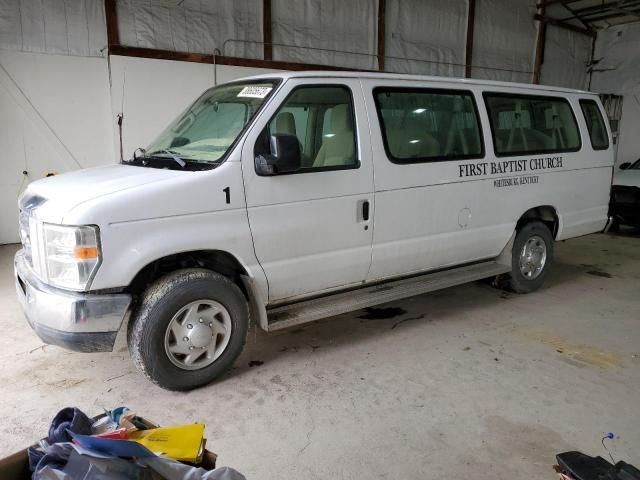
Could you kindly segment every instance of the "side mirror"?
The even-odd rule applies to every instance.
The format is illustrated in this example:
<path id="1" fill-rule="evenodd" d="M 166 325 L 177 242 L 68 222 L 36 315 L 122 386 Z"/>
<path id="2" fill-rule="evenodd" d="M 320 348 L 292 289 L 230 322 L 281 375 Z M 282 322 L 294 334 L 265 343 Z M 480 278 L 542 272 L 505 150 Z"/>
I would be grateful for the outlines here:
<path id="1" fill-rule="evenodd" d="M 271 154 L 266 155 L 262 154 L 257 156 L 255 159 L 256 170 L 259 176 L 269 176 L 286 173 L 291 173 L 299 170 L 301 166 L 301 160 L 300 143 L 295 135 L 287 134 L 273 134 L 270 138 L 270 148 Z"/>
<path id="2" fill-rule="evenodd" d="M 625 170 L 629 168 L 631 165 L 631 163 L 629 162 L 624 162 L 626 163 L 622 163 L 619 167 L 621 170 Z"/>

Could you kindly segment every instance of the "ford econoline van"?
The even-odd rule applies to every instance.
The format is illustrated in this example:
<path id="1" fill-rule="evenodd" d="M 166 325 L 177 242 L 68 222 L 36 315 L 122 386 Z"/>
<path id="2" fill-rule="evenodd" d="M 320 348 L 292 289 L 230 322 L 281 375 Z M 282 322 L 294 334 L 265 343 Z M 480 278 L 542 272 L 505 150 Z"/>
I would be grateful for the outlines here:
<path id="1" fill-rule="evenodd" d="M 542 286 L 553 259 L 554 241 L 604 230 L 606 226 L 613 160 L 609 130 L 599 98 L 591 92 L 497 82 L 370 73 L 297 72 L 257 76 L 209 88 L 151 144 L 120 164 L 78 171 L 34 182 L 19 199 L 22 248 L 15 257 L 16 289 L 29 324 L 45 342 L 83 351 L 111 351 L 120 328 L 126 324 L 129 349 L 136 366 L 152 381 L 167 389 L 187 390 L 210 382 L 231 367 L 243 347 L 251 321 L 267 332 L 475 280 L 498 276 L 514 292 L 528 293 Z"/>

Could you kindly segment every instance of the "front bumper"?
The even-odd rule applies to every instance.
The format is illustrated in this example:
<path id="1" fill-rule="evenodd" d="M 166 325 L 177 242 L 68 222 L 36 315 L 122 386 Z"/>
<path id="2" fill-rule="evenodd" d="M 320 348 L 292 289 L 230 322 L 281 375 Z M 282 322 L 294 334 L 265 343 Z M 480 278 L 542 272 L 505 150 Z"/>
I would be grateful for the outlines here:
<path id="1" fill-rule="evenodd" d="M 640 226 L 640 187 L 613 185 L 612 190 L 610 209 L 610 213 L 619 223 Z"/>
<path id="2" fill-rule="evenodd" d="M 27 263 L 22 250 L 16 253 L 14 261 L 15 283 L 19 301 L 29 324 L 39 337 L 46 343 L 60 346 L 72 350 L 84 352 L 97 352 L 112 351 L 117 334 L 131 303 L 131 296 L 127 294 L 98 294 L 71 292 L 46 285 L 37 278 Z"/>

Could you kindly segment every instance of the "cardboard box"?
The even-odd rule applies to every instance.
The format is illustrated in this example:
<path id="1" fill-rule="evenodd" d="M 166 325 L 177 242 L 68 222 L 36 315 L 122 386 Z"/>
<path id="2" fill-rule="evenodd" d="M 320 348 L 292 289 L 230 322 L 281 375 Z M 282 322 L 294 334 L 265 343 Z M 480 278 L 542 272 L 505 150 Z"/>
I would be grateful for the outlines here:
<path id="1" fill-rule="evenodd" d="M 27 449 L 24 449 L 0 460 L 0 478 L 10 480 L 27 480 L 31 479 L 31 473 L 28 466 L 27 453 Z"/>
<path id="2" fill-rule="evenodd" d="M 27 450 L 26 448 L 7 457 L 0 459 L 0 479 L 5 480 L 30 480 L 32 475 L 29 469 L 27 454 Z M 209 450 L 205 450 L 201 467 L 207 470 L 211 470 L 215 468 L 216 464 L 217 455 Z"/>
<path id="3" fill-rule="evenodd" d="M 0 480 L 30 480 L 32 475 L 29 469 L 27 451 L 27 447 L 7 457 L 0 459 Z M 201 466 L 207 470 L 211 470 L 215 468 L 216 464 L 217 454 L 205 449 Z M 96 420 L 104 414 L 93 417 Z"/>

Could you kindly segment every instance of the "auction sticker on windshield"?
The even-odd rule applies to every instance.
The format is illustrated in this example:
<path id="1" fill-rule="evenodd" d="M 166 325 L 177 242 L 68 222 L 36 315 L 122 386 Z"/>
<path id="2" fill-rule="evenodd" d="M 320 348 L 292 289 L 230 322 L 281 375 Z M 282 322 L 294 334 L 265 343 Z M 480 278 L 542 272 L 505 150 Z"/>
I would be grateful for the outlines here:
<path id="1" fill-rule="evenodd" d="M 260 86 L 246 86 L 238 93 L 237 97 L 265 98 L 268 93 L 272 90 L 272 87 Z"/>

